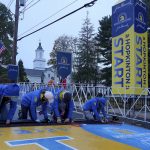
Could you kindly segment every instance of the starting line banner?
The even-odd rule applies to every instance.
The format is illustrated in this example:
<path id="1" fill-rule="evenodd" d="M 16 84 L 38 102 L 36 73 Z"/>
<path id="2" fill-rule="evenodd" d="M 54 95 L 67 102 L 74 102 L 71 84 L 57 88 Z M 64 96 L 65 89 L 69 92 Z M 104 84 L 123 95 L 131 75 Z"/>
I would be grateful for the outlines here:
<path id="1" fill-rule="evenodd" d="M 136 95 L 141 94 L 144 88 L 148 88 L 148 52 L 147 29 L 147 9 L 144 3 L 138 0 L 126 0 L 114 6 L 113 5 L 112 12 L 112 84 L 113 94 L 134 94 Z M 146 92 L 142 94 L 144 95 L 148 94 Z"/>

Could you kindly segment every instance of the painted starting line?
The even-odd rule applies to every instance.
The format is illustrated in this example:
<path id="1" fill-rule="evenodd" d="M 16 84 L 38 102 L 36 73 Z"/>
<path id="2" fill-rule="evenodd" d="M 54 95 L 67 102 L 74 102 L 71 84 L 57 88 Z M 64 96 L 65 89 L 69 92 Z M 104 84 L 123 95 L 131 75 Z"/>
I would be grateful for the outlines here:
<path id="1" fill-rule="evenodd" d="M 126 124 L 80 124 L 79 126 L 75 125 L 60 125 L 54 126 L 56 125 L 44 126 L 26 126 L 18 127 L 0 128 L 0 149 L 5 150 L 29 150 L 30 148 L 33 150 L 92 150 L 99 150 L 103 149 L 107 150 L 111 150 L 115 149 L 120 150 L 132 150 L 137 149 L 150 150 L 150 130 Z"/>

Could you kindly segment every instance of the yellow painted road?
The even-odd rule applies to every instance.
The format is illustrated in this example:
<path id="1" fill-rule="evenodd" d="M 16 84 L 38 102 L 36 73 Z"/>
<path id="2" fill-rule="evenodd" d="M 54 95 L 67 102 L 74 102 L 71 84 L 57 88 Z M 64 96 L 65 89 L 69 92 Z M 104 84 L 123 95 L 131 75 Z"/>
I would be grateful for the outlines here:
<path id="1" fill-rule="evenodd" d="M 61 137 L 66 136 L 70 138 L 66 140 L 62 140 L 60 144 L 62 143 L 62 150 L 65 149 L 64 145 L 71 149 L 88 150 L 115 150 L 113 149 L 122 150 L 135 150 L 136 148 L 117 142 L 104 138 L 95 135 L 86 131 L 80 127 L 71 125 L 64 126 L 66 125 L 62 125 L 60 126 L 51 126 L 25 127 L 18 127 L 4 128 L 0 128 L 0 150 L 40 150 L 44 149 L 46 150 L 47 149 L 35 143 L 22 145 L 14 146 L 10 146 L 9 142 L 11 141 L 20 140 L 43 139 L 48 138 Z M 55 142 L 53 143 L 50 149 L 54 150 L 58 148 L 55 148 Z"/>

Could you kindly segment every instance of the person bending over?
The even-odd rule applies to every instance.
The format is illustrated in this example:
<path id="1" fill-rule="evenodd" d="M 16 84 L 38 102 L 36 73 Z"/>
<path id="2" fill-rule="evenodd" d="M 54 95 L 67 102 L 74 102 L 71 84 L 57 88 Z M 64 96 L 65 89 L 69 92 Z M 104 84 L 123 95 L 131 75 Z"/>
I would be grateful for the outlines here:
<path id="1" fill-rule="evenodd" d="M 53 98 L 53 93 L 49 91 L 43 90 L 45 89 L 41 89 L 39 90 L 35 90 L 37 91 L 30 92 L 26 94 L 22 97 L 21 106 L 21 119 L 27 119 L 28 117 L 28 113 L 29 111 L 29 115 L 32 121 L 39 122 L 41 121 L 37 118 L 37 110 L 36 110 L 38 106 L 41 106 L 41 111 L 44 116 L 45 121 L 49 123 L 48 114 L 47 110 L 51 102 L 52 103 L 53 103 L 54 97 Z"/>
<path id="2" fill-rule="evenodd" d="M 66 122 L 64 123 L 70 122 L 71 124 L 72 120 L 72 117 L 74 106 L 71 93 L 70 92 L 63 89 L 59 90 L 55 95 L 54 102 L 54 119 L 57 123 Z"/>
<path id="3" fill-rule="evenodd" d="M 103 123 L 104 122 L 108 122 L 107 117 L 107 115 L 105 109 L 106 104 L 107 100 L 107 99 L 103 97 L 101 93 L 99 93 L 96 97 L 92 98 L 85 102 L 84 106 L 83 104 L 83 109 L 85 117 L 88 120 L 95 120 L 99 121 Z M 102 119 L 100 115 L 100 111 L 102 112 L 104 119 L 104 120 Z"/>

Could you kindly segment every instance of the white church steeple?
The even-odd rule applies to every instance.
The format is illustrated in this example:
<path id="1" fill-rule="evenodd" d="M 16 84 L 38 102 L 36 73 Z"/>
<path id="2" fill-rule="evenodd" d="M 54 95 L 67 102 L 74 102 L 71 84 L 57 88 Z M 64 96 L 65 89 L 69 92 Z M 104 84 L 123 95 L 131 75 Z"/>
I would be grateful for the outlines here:
<path id="1" fill-rule="evenodd" d="M 41 45 L 41 42 L 39 42 L 39 45 L 37 49 L 35 50 L 36 56 L 33 62 L 34 69 L 39 70 L 45 70 L 45 68 L 46 60 L 42 57 L 44 57 L 44 51 Z"/>

